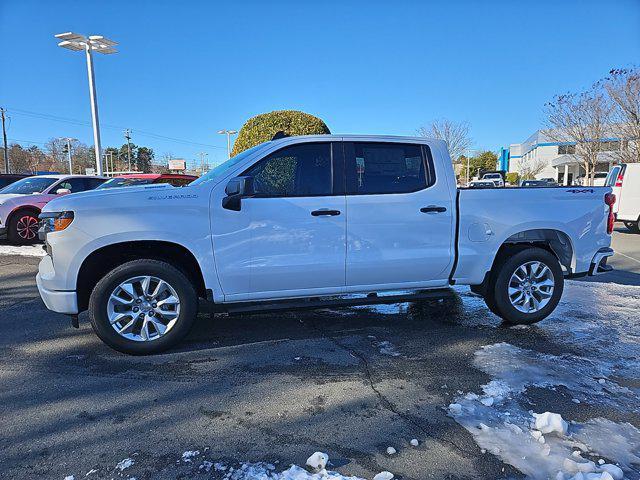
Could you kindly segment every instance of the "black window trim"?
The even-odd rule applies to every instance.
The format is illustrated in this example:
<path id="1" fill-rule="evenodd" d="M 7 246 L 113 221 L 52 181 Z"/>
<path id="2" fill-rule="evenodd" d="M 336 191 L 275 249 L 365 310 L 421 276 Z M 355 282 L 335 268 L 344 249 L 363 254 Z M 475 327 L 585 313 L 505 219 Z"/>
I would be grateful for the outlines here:
<path id="1" fill-rule="evenodd" d="M 341 141 L 331 140 L 317 140 L 319 141 L 305 142 L 298 142 L 285 145 L 278 149 L 270 152 L 246 168 L 239 176 L 244 176 L 257 165 L 266 160 L 273 155 L 285 149 L 301 145 L 318 144 L 326 144 L 329 146 L 331 175 L 331 194 L 321 194 L 311 195 L 307 194 L 303 195 L 281 195 L 259 194 L 252 195 L 250 198 L 262 199 L 265 198 L 304 198 L 327 197 L 343 196 L 345 193 L 336 193 L 336 180 L 334 158 L 334 149 L 336 145 L 342 143 Z M 344 161 L 344 152 L 342 156 Z"/>
<path id="2" fill-rule="evenodd" d="M 344 162 L 345 194 L 347 196 L 387 195 L 395 195 L 410 194 L 426 190 L 432 187 L 436 181 L 434 165 L 430 147 L 426 144 L 422 143 L 377 141 L 361 140 L 354 140 L 352 141 L 343 141 L 342 144 L 348 144 L 352 146 L 357 143 L 388 145 L 404 145 L 419 146 L 421 149 L 422 162 L 425 169 L 425 186 L 410 191 L 400 192 L 383 192 L 377 193 L 373 192 L 361 193 L 351 193 L 352 185 L 348 185 L 347 175 L 346 171 L 348 167 L 347 156 L 347 145 L 344 145 Z M 356 151 L 353 148 L 349 150 Z"/>

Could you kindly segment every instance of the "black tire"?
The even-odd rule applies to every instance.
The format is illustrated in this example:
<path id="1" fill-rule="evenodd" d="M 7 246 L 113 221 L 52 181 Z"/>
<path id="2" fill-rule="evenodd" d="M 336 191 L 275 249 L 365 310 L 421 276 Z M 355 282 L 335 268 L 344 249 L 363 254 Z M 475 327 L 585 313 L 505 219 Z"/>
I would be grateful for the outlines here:
<path id="1" fill-rule="evenodd" d="M 39 241 L 37 232 L 39 220 L 38 219 L 38 212 L 30 209 L 21 209 L 12 214 L 7 226 L 7 237 L 10 243 L 18 245 L 26 245 L 33 244 Z"/>
<path id="2" fill-rule="evenodd" d="M 194 286 L 182 272 L 173 266 L 165 262 L 151 259 L 140 259 L 125 263 L 112 270 L 99 281 L 92 291 L 89 302 L 89 319 L 95 332 L 101 340 L 114 349 L 121 352 L 134 355 L 144 355 L 157 353 L 168 349 L 179 343 L 190 331 L 196 318 L 198 309 L 198 298 Z M 180 302 L 180 312 L 175 323 L 168 332 L 156 339 L 144 341 L 138 341 L 127 339 L 116 332 L 109 321 L 107 310 L 107 303 L 112 292 L 123 282 L 133 277 L 146 275 L 156 277 L 168 283 L 175 291 Z"/>
<path id="3" fill-rule="evenodd" d="M 492 276 L 495 280 L 489 286 L 485 300 L 489 308 L 507 323 L 512 324 L 532 324 L 540 321 L 547 317 L 556 307 L 562 295 L 564 284 L 564 278 L 562 270 L 557 258 L 550 252 L 541 248 L 532 247 L 522 249 L 514 253 L 510 252 L 503 257 L 503 261 L 497 263 Z M 536 312 L 526 313 L 519 310 L 512 305 L 508 293 L 509 282 L 513 274 L 520 266 L 533 261 L 541 262 L 550 268 L 553 278 L 553 292 L 547 304 Z"/>
<path id="4" fill-rule="evenodd" d="M 637 222 L 628 221 L 624 221 L 625 226 L 630 232 L 635 233 L 640 233 L 640 222 L 636 221 Z"/>

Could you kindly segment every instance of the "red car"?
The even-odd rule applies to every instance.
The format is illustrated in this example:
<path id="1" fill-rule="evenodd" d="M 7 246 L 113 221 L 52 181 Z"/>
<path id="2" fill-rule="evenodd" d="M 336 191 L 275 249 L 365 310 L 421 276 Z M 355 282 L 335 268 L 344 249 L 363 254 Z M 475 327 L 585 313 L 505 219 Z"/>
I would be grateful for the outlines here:
<path id="1" fill-rule="evenodd" d="M 118 187 L 139 186 L 139 185 L 167 183 L 177 187 L 185 186 L 198 178 L 197 176 L 177 174 L 149 174 L 141 173 L 139 174 L 128 174 L 114 177 L 101 185 L 99 189 Z"/>

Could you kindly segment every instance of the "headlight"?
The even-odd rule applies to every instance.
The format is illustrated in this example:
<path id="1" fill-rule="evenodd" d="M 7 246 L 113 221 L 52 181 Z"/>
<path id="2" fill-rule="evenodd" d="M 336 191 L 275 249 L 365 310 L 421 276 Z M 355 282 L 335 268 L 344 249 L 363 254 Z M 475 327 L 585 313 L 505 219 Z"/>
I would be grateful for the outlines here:
<path id="1" fill-rule="evenodd" d="M 39 219 L 41 220 L 39 231 L 39 239 L 44 240 L 48 232 L 56 232 L 64 230 L 73 222 L 74 214 L 72 211 L 66 211 L 62 212 L 44 212 L 39 215 Z"/>

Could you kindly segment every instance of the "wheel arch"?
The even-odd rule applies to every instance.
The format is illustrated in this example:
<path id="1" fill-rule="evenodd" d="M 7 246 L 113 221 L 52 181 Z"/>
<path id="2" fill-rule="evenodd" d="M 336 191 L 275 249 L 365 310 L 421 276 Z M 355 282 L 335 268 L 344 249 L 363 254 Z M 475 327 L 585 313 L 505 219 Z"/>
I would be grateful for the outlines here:
<path id="1" fill-rule="evenodd" d="M 530 247 L 537 247 L 548 251 L 557 258 L 564 272 L 569 274 L 572 273 L 575 267 L 575 252 L 572 240 L 568 234 L 556 229 L 539 228 L 535 229 L 524 230 L 511 235 L 503 241 L 498 249 L 490 268 L 485 274 L 482 284 L 476 286 L 477 293 L 482 293 L 495 274 L 498 266 L 511 254 L 515 251 Z"/>
<path id="2" fill-rule="evenodd" d="M 7 216 L 6 225 L 9 225 L 10 221 L 21 211 L 28 211 L 33 212 L 37 215 L 41 214 L 41 209 L 34 205 L 21 205 L 14 208 Z"/>
<path id="3" fill-rule="evenodd" d="M 164 261 L 172 265 L 184 273 L 191 280 L 199 297 L 206 297 L 206 290 L 204 278 L 199 263 L 191 251 L 182 245 L 173 242 L 160 240 L 137 240 L 120 242 L 104 246 L 95 250 L 84 259 L 79 269 L 77 279 L 77 291 L 79 312 L 87 309 L 90 295 L 98 281 L 112 269 L 128 261 L 145 258 Z"/>

